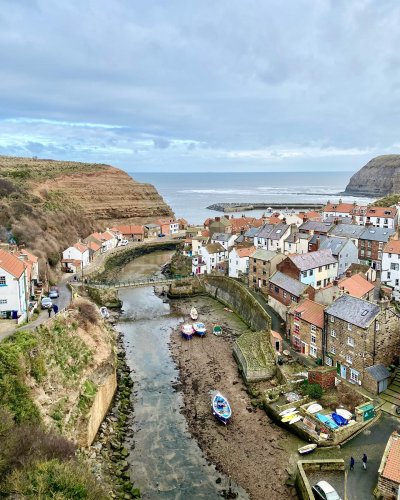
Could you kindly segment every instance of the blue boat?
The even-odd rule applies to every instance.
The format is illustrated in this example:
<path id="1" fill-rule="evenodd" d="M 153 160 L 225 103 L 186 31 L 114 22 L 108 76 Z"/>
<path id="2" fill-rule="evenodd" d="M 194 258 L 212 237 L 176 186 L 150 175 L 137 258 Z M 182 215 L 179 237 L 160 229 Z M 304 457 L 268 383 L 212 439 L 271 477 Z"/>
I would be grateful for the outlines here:
<path id="1" fill-rule="evenodd" d="M 226 425 L 229 421 L 231 417 L 232 413 L 230 405 L 228 401 L 224 396 L 218 393 L 213 397 L 212 404 L 212 411 L 214 416 L 221 422 Z"/>
<path id="2" fill-rule="evenodd" d="M 335 422 L 337 424 L 340 426 L 343 426 L 348 424 L 348 420 L 346 419 L 342 416 L 334 412 L 333 412 L 331 416 L 332 418 Z"/>
<path id="3" fill-rule="evenodd" d="M 330 416 L 324 415 L 320 413 L 317 413 L 316 416 L 317 419 L 330 429 L 335 430 L 339 428 L 339 427 L 335 422 Z"/>
<path id="4" fill-rule="evenodd" d="M 206 332 L 206 328 L 204 324 L 205 323 L 198 322 L 193 324 L 193 327 L 195 334 L 202 337 L 205 336 Z"/>

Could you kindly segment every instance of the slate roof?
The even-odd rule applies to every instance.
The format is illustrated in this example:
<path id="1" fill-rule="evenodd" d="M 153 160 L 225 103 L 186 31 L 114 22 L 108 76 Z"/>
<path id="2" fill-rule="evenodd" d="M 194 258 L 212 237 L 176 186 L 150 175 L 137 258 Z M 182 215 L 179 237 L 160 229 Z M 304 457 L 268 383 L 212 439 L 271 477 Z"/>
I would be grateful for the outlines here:
<path id="1" fill-rule="evenodd" d="M 363 328 L 367 328 L 380 312 L 379 306 L 365 300 L 350 296 L 346 294 L 340 297 L 331 305 L 326 309 L 326 313 L 349 323 Z"/>
<path id="2" fill-rule="evenodd" d="M 334 256 L 338 256 L 339 254 L 347 243 L 349 241 L 346 239 L 334 237 L 327 237 L 320 245 L 320 249 L 330 249 L 332 253 Z"/>
<path id="3" fill-rule="evenodd" d="M 299 225 L 299 231 L 317 231 L 322 233 L 326 233 L 330 230 L 333 225 L 332 223 L 320 221 L 306 220 L 308 221 L 304 222 L 300 227 Z"/>
<path id="4" fill-rule="evenodd" d="M 305 239 L 310 240 L 311 238 L 312 237 L 308 234 L 307 233 L 293 232 L 285 239 L 285 242 L 290 243 L 294 243 L 295 241 L 294 239 L 296 235 L 296 242 L 301 239 Z"/>
<path id="5" fill-rule="evenodd" d="M 232 237 L 232 234 L 228 233 L 214 233 L 211 239 L 214 240 L 219 241 L 228 242 L 231 237 Z"/>
<path id="6" fill-rule="evenodd" d="M 317 268 L 318 267 L 330 264 L 333 264 L 337 262 L 336 258 L 332 254 L 331 249 L 324 249 L 313 252 L 304 254 L 296 254 L 288 256 L 300 271 L 304 271 Z"/>
<path id="7" fill-rule="evenodd" d="M 366 371 L 378 382 L 379 382 L 386 379 L 390 377 L 390 373 L 387 369 L 383 364 L 378 364 L 366 368 Z"/>
<path id="8" fill-rule="evenodd" d="M 251 256 L 253 259 L 257 259 L 265 261 L 269 261 L 271 260 L 278 255 L 276 252 L 271 251 L 262 249 L 259 249 Z"/>
<path id="9" fill-rule="evenodd" d="M 386 242 L 390 239 L 388 238 L 395 233 L 395 230 L 393 229 L 374 227 L 369 227 L 363 230 L 365 231 L 361 234 L 360 239 L 367 240 L 371 241 Z"/>
<path id="10" fill-rule="evenodd" d="M 249 237 L 250 238 L 254 237 L 259 230 L 261 228 L 257 227 L 252 227 L 248 229 L 244 234 L 245 237 Z"/>
<path id="11" fill-rule="evenodd" d="M 274 228 L 275 226 L 271 224 L 264 224 L 257 232 L 254 236 L 260 238 L 268 238 L 271 232 Z"/>
<path id="12" fill-rule="evenodd" d="M 282 223 L 273 226 L 273 229 L 270 234 L 268 238 L 272 240 L 278 240 L 282 238 L 282 237 L 288 229 L 290 227 L 286 224 Z"/>
<path id="13" fill-rule="evenodd" d="M 350 238 L 354 238 L 358 239 L 365 230 L 364 226 L 353 224 L 346 224 L 343 223 L 333 226 L 329 234 L 332 236 L 338 236 Z"/>
<path id="14" fill-rule="evenodd" d="M 149 223 L 151 224 L 145 224 L 144 227 L 146 227 L 148 229 L 153 229 L 161 227 L 157 224 Z"/>
<path id="15" fill-rule="evenodd" d="M 313 234 L 309 242 L 311 244 L 316 244 L 316 243 L 319 238 L 320 243 L 324 241 L 327 237 L 326 235 L 323 235 Z"/>
<path id="16" fill-rule="evenodd" d="M 293 295 L 298 297 L 311 285 L 307 285 L 284 274 L 278 271 L 270 278 L 269 282 L 279 287 Z"/>

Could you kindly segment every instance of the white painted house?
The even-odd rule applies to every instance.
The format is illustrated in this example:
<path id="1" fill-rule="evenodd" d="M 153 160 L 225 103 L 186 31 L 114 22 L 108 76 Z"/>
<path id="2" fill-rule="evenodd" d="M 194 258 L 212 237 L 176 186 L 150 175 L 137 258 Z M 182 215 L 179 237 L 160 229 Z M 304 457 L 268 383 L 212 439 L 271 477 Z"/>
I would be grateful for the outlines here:
<path id="1" fill-rule="evenodd" d="M 256 248 L 253 246 L 249 247 L 239 248 L 233 248 L 229 253 L 229 276 L 232 277 L 237 278 L 242 275 L 248 275 L 249 271 L 249 259 L 251 255 L 256 252 Z"/>
<path id="2" fill-rule="evenodd" d="M 70 247 L 63 251 L 63 261 L 80 261 L 84 269 L 89 263 L 89 248 L 84 244 L 79 242 L 74 245 Z"/>
<path id="3" fill-rule="evenodd" d="M 8 318 L 25 320 L 27 314 L 28 300 L 27 291 L 28 287 L 27 280 L 27 266 L 16 256 L 4 250 L 0 249 L 0 316 L 3 318 Z"/>
<path id="4" fill-rule="evenodd" d="M 221 244 L 217 243 L 211 244 L 211 243 L 199 248 L 199 256 L 193 258 L 192 263 L 192 272 L 195 274 L 208 274 L 215 271 L 224 271 L 225 263 L 228 259 L 228 252 Z"/>
<path id="5" fill-rule="evenodd" d="M 211 238 L 211 243 L 219 243 L 227 250 L 231 247 L 232 247 L 235 241 L 235 240 L 238 236 L 237 234 L 223 233 L 214 233 Z"/>
<path id="6" fill-rule="evenodd" d="M 383 250 L 382 259 L 381 281 L 387 285 L 393 288 L 393 291 L 400 292 L 400 240 L 390 240 L 385 246 Z"/>
<path id="7" fill-rule="evenodd" d="M 261 248 L 266 250 L 275 251 L 279 248 L 283 251 L 285 239 L 289 236 L 290 232 L 290 226 L 283 223 L 274 225 L 272 224 L 266 224 L 261 227 L 254 237 L 254 244 L 256 248 Z"/>
<path id="8" fill-rule="evenodd" d="M 398 218 L 398 212 L 396 207 L 380 207 L 370 206 L 367 211 L 365 223 L 377 227 L 393 229 L 397 228 Z"/>

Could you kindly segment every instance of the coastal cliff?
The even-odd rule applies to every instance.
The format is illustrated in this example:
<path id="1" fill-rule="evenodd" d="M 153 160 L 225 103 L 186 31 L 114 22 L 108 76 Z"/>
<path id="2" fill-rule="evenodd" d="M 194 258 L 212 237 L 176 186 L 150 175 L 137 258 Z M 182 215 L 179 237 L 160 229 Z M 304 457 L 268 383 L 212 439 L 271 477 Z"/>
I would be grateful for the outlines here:
<path id="1" fill-rule="evenodd" d="M 400 193 L 400 155 L 383 155 L 372 159 L 355 174 L 351 177 L 350 181 L 345 190 L 344 194 L 349 195 L 360 195 L 376 197 L 396 193 Z"/>
<path id="2" fill-rule="evenodd" d="M 108 165 L 0 156 L 0 240 L 5 241 L 12 238 L 19 244 L 24 244 L 43 260 L 48 260 L 52 266 L 58 262 L 60 252 L 80 238 L 84 238 L 92 231 L 123 223 L 140 223 L 151 222 L 158 218 L 174 216 L 172 211 L 152 185 L 135 182 L 126 172 Z"/>

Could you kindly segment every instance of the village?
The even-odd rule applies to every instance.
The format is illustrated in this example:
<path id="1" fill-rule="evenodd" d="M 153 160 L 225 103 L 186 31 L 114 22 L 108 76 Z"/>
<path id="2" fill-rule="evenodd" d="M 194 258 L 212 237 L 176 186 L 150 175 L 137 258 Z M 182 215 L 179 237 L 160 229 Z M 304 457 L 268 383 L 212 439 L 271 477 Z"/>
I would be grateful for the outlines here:
<path id="1" fill-rule="evenodd" d="M 95 232 L 65 249 L 60 257 L 59 270 L 63 277 L 60 282 L 86 280 L 87 272 L 108 254 L 118 249 L 148 241 L 161 241 L 171 238 L 181 238 L 181 253 L 191 265 L 190 277 L 227 276 L 265 299 L 265 303 L 279 316 L 281 324 L 280 332 L 271 329 L 270 346 L 283 379 L 282 386 L 269 389 L 270 405 L 266 411 L 289 430 L 319 446 L 333 446 L 346 441 L 377 419 L 382 412 L 400 418 L 400 337 L 399 333 L 400 317 L 400 268 L 399 207 L 360 206 L 339 201 L 335 203 L 328 202 L 320 211 L 267 211 L 261 218 L 224 216 L 206 219 L 201 226 L 190 225 L 185 219 L 166 219 L 142 225 L 125 224 Z M 0 316 L 14 329 L 34 319 L 40 309 L 56 315 L 63 306 L 51 300 L 59 295 L 58 283 L 45 282 L 41 277 L 38 258 L 25 248 L 19 248 L 11 243 L 3 243 L 0 250 Z M 285 379 L 285 367 L 294 360 L 306 368 L 309 385 L 318 385 L 324 390 L 332 390 L 340 385 L 359 395 L 357 407 L 344 409 L 349 415 L 342 424 L 331 418 L 332 410 L 321 407 L 317 393 L 311 398 L 294 397 L 296 385 L 290 377 Z M 394 432 L 388 443 L 379 468 L 379 478 L 375 493 L 378 498 L 394 498 L 399 486 L 400 435 Z M 310 490 L 305 464 L 300 466 L 301 488 Z M 241 365 L 240 343 L 235 347 L 237 361 Z M 331 460 L 331 470 L 344 468 Z M 242 363 L 243 375 L 246 379 L 246 368 Z"/>

